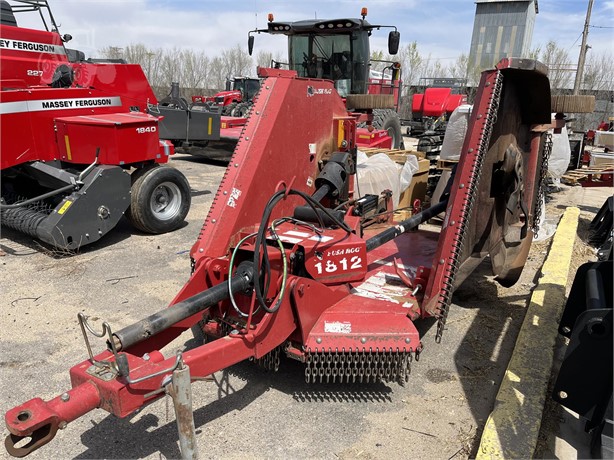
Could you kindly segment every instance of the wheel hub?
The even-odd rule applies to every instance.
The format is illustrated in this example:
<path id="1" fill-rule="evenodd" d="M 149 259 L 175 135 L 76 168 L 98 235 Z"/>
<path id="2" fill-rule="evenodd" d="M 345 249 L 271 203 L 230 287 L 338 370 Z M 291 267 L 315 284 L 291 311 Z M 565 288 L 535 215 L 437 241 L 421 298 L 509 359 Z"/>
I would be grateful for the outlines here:
<path id="1" fill-rule="evenodd" d="M 151 209 L 159 219 L 165 220 L 172 219 L 179 212 L 181 205 L 181 194 L 177 185 L 170 182 L 164 182 L 157 187 L 151 197 L 150 205 Z"/>

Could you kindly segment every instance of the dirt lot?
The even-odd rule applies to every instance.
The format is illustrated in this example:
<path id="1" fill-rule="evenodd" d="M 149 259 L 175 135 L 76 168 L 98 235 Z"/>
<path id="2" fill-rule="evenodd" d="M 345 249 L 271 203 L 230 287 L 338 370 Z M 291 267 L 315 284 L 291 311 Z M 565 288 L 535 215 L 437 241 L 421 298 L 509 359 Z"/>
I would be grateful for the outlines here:
<path id="1" fill-rule="evenodd" d="M 395 384 L 345 385 L 305 385 L 302 367 L 292 361 L 283 361 L 279 373 L 266 373 L 246 362 L 215 375 L 215 381 L 196 383 L 193 389 L 197 436 L 201 458 L 359 458 L 363 459 L 466 458 L 475 454 L 480 434 L 489 413 L 524 315 L 528 298 L 550 243 L 546 241 L 535 243 L 520 282 L 510 290 L 501 288 L 484 274 L 482 267 L 455 293 L 448 321 L 448 328 L 440 345 L 435 344 L 433 323 L 422 324 L 425 348 L 420 361 L 413 366 L 409 383 L 404 388 Z M 0 241 L 2 274 L 1 306 L 0 413 L 35 396 L 49 399 L 69 388 L 68 368 L 87 357 L 76 319 L 78 311 L 108 321 L 116 330 L 166 306 L 187 279 L 190 268 L 188 252 L 199 231 L 225 168 L 187 155 L 176 155 L 171 163 L 187 175 L 193 190 L 193 205 L 185 227 L 169 235 L 151 236 L 135 232 L 126 221 L 100 242 L 71 257 L 45 249 L 20 234 L 5 230 Z M 159 400 L 123 421 L 98 410 L 70 424 L 53 443 L 30 456 L 35 459 L 68 458 L 178 458 L 179 453 L 172 405 L 168 398 Z M 587 201 L 583 191 L 565 188 L 548 203 L 548 217 L 554 220 L 569 205 Z M 583 233 L 606 195 L 583 207 L 579 233 Z M 592 250 L 578 239 L 572 269 L 592 257 Z M 167 356 L 192 341 L 187 333 L 164 350 Z"/>

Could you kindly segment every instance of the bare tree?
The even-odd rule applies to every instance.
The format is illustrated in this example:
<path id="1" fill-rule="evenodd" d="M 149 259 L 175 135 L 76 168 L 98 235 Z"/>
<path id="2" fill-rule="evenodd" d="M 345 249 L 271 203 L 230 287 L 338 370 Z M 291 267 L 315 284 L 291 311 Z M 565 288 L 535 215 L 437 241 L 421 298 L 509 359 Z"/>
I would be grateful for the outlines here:
<path id="1" fill-rule="evenodd" d="M 205 82 L 208 80 L 208 74 L 210 66 L 210 59 L 206 56 L 204 52 L 197 52 L 190 50 L 183 50 L 180 57 L 182 63 L 180 80 L 181 84 L 187 88 L 195 89 L 204 87 Z"/>
<path id="2" fill-rule="evenodd" d="M 243 75 L 251 75 L 255 74 L 255 68 L 252 70 L 253 63 L 252 59 L 247 52 L 241 45 L 237 44 L 234 48 L 222 51 L 221 57 L 226 73 L 228 77 Z"/>
<path id="3" fill-rule="evenodd" d="M 404 83 L 409 86 L 417 84 L 421 76 L 423 63 L 423 59 L 418 49 L 417 42 L 414 41 L 401 48 L 399 52 L 399 59 L 402 66 Z"/>
<path id="4" fill-rule="evenodd" d="M 273 64 L 273 60 L 277 63 L 287 63 L 287 58 L 283 57 L 282 53 L 278 51 L 274 55 L 272 52 L 264 51 L 258 51 L 256 58 L 256 65 L 259 67 L 271 67 Z"/>
<path id="5" fill-rule="evenodd" d="M 446 68 L 442 66 L 441 61 L 437 59 L 432 59 L 430 54 L 424 61 L 423 67 L 422 69 L 423 77 L 428 78 L 433 78 L 446 77 L 447 72 Z"/>
<path id="6" fill-rule="evenodd" d="M 381 62 L 384 58 L 384 52 L 381 50 L 376 50 L 371 52 L 370 61 L 371 61 L 371 65 L 370 70 L 380 71 L 385 67 L 385 63 Z"/>
<path id="7" fill-rule="evenodd" d="M 571 72 L 573 69 L 570 65 L 569 53 L 564 49 L 559 47 L 554 40 L 550 40 L 543 50 L 535 52 L 533 54 L 538 54 L 541 61 L 548 66 L 550 83 L 551 88 L 556 89 L 566 88 L 570 86 L 572 76 Z"/>
<path id="8" fill-rule="evenodd" d="M 614 56 L 611 51 L 607 51 L 602 54 L 598 54 L 590 53 L 587 59 L 584 74 L 582 88 L 586 90 L 605 91 L 614 91 L 614 84 L 613 80 L 614 76 Z"/>
<path id="9" fill-rule="evenodd" d="M 225 82 L 228 76 L 225 67 L 224 62 L 221 57 L 217 56 L 210 60 L 210 68 L 208 74 L 207 88 L 220 89 L 225 87 Z"/>
<path id="10" fill-rule="evenodd" d="M 462 53 L 453 63 L 449 65 L 447 69 L 447 73 L 450 77 L 455 78 L 468 78 L 468 57 L 466 54 Z"/>

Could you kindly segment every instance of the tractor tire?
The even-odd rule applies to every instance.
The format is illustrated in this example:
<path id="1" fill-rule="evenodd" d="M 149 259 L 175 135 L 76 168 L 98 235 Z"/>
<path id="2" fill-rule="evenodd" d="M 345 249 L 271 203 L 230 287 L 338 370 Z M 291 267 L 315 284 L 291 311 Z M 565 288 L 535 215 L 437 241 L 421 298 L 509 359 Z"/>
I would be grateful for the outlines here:
<path id="1" fill-rule="evenodd" d="M 595 96 L 575 95 L 560 95 L 551 97 L 551 111 L 555 113 L 592 113 L 595 109 Z"/>
<path id="2" fill-rule="evenodd" d="M 230 116 L 234 117 L 247 118 L 251 108 L 251 104 L 246 102 L 241 102 L 243 103 L 238 103 L 234 109 L 232 111 Z"/>
<path id="3" fill-rule="evenodd" d="M 392 138 L 392 149 L 404 149 L 404 144 L 400 120 L 398 115 L 393 109 L 373 109 L 373 128 L 380 130 L 386 130 Z"/>
<path id="4" fill-rule="evenodd" d="M 233 116 L 231 115 L 237 104 L 236 102 L 232 102 L 232 103 L 222 107 L 222 111 L 221 115 L 226 116 Z"/>
<path id="5" fill-rule="evenodd" d="M 169 166 L 153 165 L 134 172 L 132 175 L 131 202 L 126 215 L 134 227 L 144 232 L 154 234 L 160 234 L 173 231 L 180 227 L 184 221 L 190 208 L 191 201 L 190 186 L 184 175 L 179 171 Z"/>

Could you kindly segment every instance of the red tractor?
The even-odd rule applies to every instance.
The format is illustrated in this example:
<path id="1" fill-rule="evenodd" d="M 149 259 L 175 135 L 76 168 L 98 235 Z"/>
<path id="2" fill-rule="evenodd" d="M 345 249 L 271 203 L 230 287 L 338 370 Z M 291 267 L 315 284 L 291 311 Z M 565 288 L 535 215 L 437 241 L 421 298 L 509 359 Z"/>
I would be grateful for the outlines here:
<path id="1" fill-rule="evenodd" d="M 343 18 L 327 20 L 316 19 L 293 22 L 279 22 L 269 13 L 268 28 L 254 30 L 249 33 L 249 54 L 253 51 L 254 33 L 264 33 L 287 36 L 289 53 L 288 60 L 290 69 L 296 71 L 299 77 L 318 78 L 332 80 L 337 93 L 346 100 L 346 105 L 356 113 L 362 113 L 363 117 L 359 121 L 365 124 L 365 129 L 359 126 L 358 139 L 360 144 L 371 147 L 383 147 L 402 148 L 403 142 L 400 120 L 397 112 L 401 85 L 401 69 L 399 63 L 391 63 L 389 76 L 372 77 L 370 73 L 370 47 L 369 38 L 373 31 L 385 27 L 393 28 L 389 35 L 388 52 L 392 55 L 397 53 L 401 35 L 394 26 L 373 25 L 366 21 L 367 9 L 363 8 L 361 12 L 362 18 Z"/>
<path id="2" fill-rule="evenodd" d="M 221 115 L 226 116 L 239 117 L 243 118 L 247 116 L 251 104 L 254 97 L 260 89 L 260 79 L 248 77 L 236 77 L 226 80 L 226 86 L 225 91 L 219 92 L 213 96 L 192 96 L 192 100 L 193 104 L 205 104 L 214 107 L 221 107 Z"/>
<path id="3" fill-rule="evenodd" d="M 182 224 L 190 206 L 190 187 L 185 177 L 178 170 L 164 165 L 174 152 L 171 142 L 159 140 L 159 119 L 143 112 L 157 100 L 140 66 L 119 63 L 86 60 L 82 52 L 66 48 L 65 43 L 71 39 L 71 35 L 61 35 L 46 0 L 16 0 L 12 3 L 2 0 L 0 38 L 2 50 L 0 70 L 1 176 L 0 218 L 3 226 L 18 230 L 54 246 L 70 250 L 95 242 L 114 227 L 125 213 L 137 229 L 151 233 L 161 233 L 174 230 Z M 45 31 L 19 27 L 15 14 L 33 11 L 43 19 Z"/>
<path id="4" fill-rule="evenodd" d="M 410 124 L 412 134 L 418 135 L 430 132 L 442 134 L 445 132 L 447 121 L 454 110 L 459 106 L 467 103 L 467 95 L 462 92 L 466 90 L 466 79 L 452 78 L 421 78 L 419 86 L 424 88 L 424 92 L 420 93 L 414 94 L 412 98 L 412 120 Z"/>
<path id="5" fill-rule="evenodd" d="M 253 33 L 283 34 L 288 36 L 290 53 L 288 66 L 301 77 L 329 79 L 333 81 L 336 90 L 344 99 L 347 105 L 359 117 L 357 144 L 362 147 L 403 148 L 403 140 L 398 111 L 401 82 L 401 69 L 399 63 L 389 62 L 387 67 L 377 75 L 370 72 L 370 60 L 369 37 L 374 29 L 391 26 L 371 25 L 364 19 L 367 13 L 364 8 L 362 19 L 312 20 L 287 23 L 275 22 L 270 14 L 267 29 L 251 31 L 249 37 L 249 53 L 253 50 Z M 236 91 L 230 90 L 231 81 L 227 82 L 227 91 L 212 97 L 194 96 L 191 108 L 178 96 L 178 86 L 161 104 L 178 108 L 182 111 L 164 115 L 166 125 L 173 128 L 165 131 L 162 137 L 171 140 L 187 152 L 196 155 L 219 159 L 228 159 L 240 139 L 254 99 L 258 97 L 261 80 L 244 77 L 231 83 Z M 396 54 L 401 36 L 395 29 L 389 36 L 389 54 Z M 204 125 L 195 118 L 204 113 L 209 113 L 212 117 L 222 115 L 211 123 L 206 130 L 201 129 Z M 272 62 L 275 69 L 280 69 L 282 63 Z M 260 78 L 267 69 L 261 69 Z M 177 123 L 171 122 L 170 114 Z"/>

